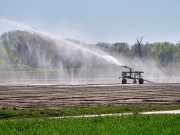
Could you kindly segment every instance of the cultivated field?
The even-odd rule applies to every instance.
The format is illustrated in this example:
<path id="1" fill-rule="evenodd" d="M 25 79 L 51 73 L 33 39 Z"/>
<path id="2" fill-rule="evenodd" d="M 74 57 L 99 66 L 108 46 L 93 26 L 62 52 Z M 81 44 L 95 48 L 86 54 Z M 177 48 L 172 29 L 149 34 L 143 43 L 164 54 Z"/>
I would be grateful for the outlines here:
<path id="1" fill-rule="evenodd" d="M 66 86 L 58 85 L 0 85 L 0 108 L 9 109 L 22 109 L 35 108 L 39 109 L 44 108 L 53 108 L 77 106 L 86 106 L 109 105 L 118 105 L 133 104 L 138 105 L 151 104 L 149 105 L 158 104 L 168 105 L 175 104 L 180 104 L 180 84 L 177 83 L 171 84 L 156 83 L 158 84 L 142 84 L 144 85 L 133 84 L 121 85 L 123 84 L 100 85 L 70 85 Z"/>

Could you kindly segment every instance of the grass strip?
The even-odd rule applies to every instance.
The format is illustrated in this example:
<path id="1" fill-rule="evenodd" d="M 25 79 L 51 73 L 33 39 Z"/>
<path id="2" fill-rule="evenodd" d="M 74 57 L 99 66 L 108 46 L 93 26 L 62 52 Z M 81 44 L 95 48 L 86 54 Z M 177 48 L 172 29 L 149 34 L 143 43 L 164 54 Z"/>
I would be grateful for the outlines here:
<path id="1" fill-rule="evenodd" d="M 49 117 L 53 117 L 70 116 L 74 116 L 90 114 L 101 114 L 116 113 L 135 112 L 150 111 L 169 110 L 175 110 L 180 109 L 180 105 L 122 105 L 118 106 L 99 106 L 81 107 L 65 107 L 57 109 L 36 109 L 18 110 L 12 110 L 0 109 L 0 119 L 4 119 L 21 118 L 34 118 Z"/>
<path id="2" fill-rule="evenodd" d="M 54 119 L 42 118 L 38 119 L 34 118 L 30 119 L 3 120 L 0 121 L 0 124 L 1 134 L 8 135 L 17 135 L 15 134 L 22 135 L 26 134 L 47 135 L 52 134 L 57 135 L 55 134 L 72 135 L 137 135 L 151 135 L 161 135 L 159 134 L 168 135 L 179 135 L 180 131 L 180 114 L 164 114 L 158 115 L 160 114 L 152 115 L 146 115 L 135 113 L 132 115 L 112 116 L 100 117 L 102 116 L 87 118 L 72 118 Z"/>

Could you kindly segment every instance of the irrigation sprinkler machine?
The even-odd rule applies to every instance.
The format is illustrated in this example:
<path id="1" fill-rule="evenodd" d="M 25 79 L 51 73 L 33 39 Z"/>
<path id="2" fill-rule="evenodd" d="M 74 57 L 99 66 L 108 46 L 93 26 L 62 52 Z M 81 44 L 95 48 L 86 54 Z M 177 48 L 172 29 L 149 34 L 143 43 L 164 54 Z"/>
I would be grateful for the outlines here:
<path id="1" fill-rule="evenodd" d="M 121 75 L 123 76 L 118 78 L 120 79 L 121 77 L 122 79 L 122 84 L 127 84 L 127 79 L 132 79 L 134 84 L 138 84 L 137 83 L 138 80 L 139 84 L 143 84 L 145 80 L 146 81 L 148 81 L 143 79 L 141 74 L 145 72 L 141 71 L 131 71 L 133 70 L 129 67 L 123 65 L 124 68 L 128 68 L 130 70 L 128 71 L 123 71 Z"/>

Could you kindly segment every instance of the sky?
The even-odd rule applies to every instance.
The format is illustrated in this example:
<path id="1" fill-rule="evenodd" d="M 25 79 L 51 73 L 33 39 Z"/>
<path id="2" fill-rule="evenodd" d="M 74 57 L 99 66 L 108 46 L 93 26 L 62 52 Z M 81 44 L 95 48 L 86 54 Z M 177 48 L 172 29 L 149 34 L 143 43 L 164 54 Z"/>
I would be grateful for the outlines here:
<path id="1" fill-rule="evenodd" d="M 135 43 L 137 38 L 144 36 L 143 43 L 163 42 L 165 41 L 173 43 L 177 43 L 180 39 L 180 0 L 28 0 L 0 0 L 0 18 L 13 21 L 20 23 L 29 27 L 37 28 L 37 29 L 65 39 L 67 38 L 79 40 L 87 43 L 91 43 L 104 42 L 108 43 L 125 42 L 131 45 Z M 0 22 L 0 34 L 10 30 L 21 29 L 16 27 Z"/>

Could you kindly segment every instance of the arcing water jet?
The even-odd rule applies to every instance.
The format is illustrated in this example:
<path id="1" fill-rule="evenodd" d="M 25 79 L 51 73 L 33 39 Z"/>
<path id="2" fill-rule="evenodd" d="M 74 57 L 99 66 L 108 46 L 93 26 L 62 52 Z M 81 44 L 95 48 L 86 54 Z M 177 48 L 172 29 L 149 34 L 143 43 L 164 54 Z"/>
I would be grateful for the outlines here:
<path id="1" fill-rule="evenodd" d="M 7 23 L 24 29 L 24 30 L 34 34 L 31 35 L 26 32 L 18 31 L 13 32 L 9 32 L 3 35 L 3 39 L 2 43 L 5 44 L 6 51 L 8 46 L 10 46 L 9 50 L 10 49 L 16 57 L 12 58 L 20 58 L 19 63 L 15 63 L 16 65 L 21 64 L 27 65 L 36 69 L 39 68 L 45 68 L 46 74 L 44 71 L 42 76 L 41 72 L 37 72 L 33 75 L 30 73 L 21 73 L 21 75 L 15 73 L 11 79 L 16 80 L 21 79 L 23 83 L 25 79 L 31 80 L 29 79 L 38 80 L 47 80 L 48 84 L 50 81 L 50 79 L 59 80 L 55 82 L 56 84 L 65 80 L 69 80 L 62 83 L 71 84 L 77 84 L 83 80 L 85 84 L 87 79 L 91 81 L 91 83 L 102 83 L 101 78 L 108 78 L 111 80 L 107 82 L 109 83 L 114 81 L 112 77 L 116 79 L 118 83 L 117 76 L 119 72 L 119 67 L 117 70 L 110 67 L 114 65 L 118 67 L 123 65 L 117 59 L 109 55 L 105 54 L 98 53 L 89 49 L 83 47 L 74 43 L 61 39 L 60 38 L 38 30 L 33 28 L 28 27 L 18 23 L 12 21 L 0 19 L 3 23 Z M 58 69 L 58 73 L 53 71 L 53 75 L 48 71 Z M 17 37 L 14 41 L 14 37 L 17 33 L 21 38 Z M 10 54 L 5 58 L 12 59 Z M 19 68 L 18 66 L 13 68 Z"/>
<path id="2" fill-rule="evenodd" d="M 13 25 L 16 26 L 23 28 L 28 31 L 33 32 L 41 36 L 45 36 L 46 38 L 50 38 L 55 40 L 58 41 L 62 42 L 70 46 L 76 47 L 78 50 L 78 48 L 88 52 L 89 53 L 96 55 L 96 56 L 104 59 L 108 61 L 109 63 L 114 64 L 118 66 L 120 66 L 123 64 L 121 63 L 115 58 L 109 55 L 103 55 L 96 52 L 83 47 L 76 44 L 68 41 L 66 40 L 60 39 L 60 38 L 49 34 L 38 30 L 38 29 L 28 27 L 28 26 L 23 25 L 19 23 L 8 20 L 0 19 L 0 21 L 5 22 L 3 23 L 8 23 Z"/>
<path id="3" fill-rule="evenodd" d="M 103 53 L 99 53 L 90 49 L 88 49 L 79 45 L 41 31 L 23 25 L 9 20 L 0 19 L 0 21 L 6 24 L 10 24 L 17 27 L 23 28 L 25 31 L 19 31 L 17 36 L 15 32 L 8 32 L 4 34 L 0 38 L 0 59 L 1 57 L 0 66 L 0 71 L 6 71 L 6 73 L 0 72 L 0 82 L 2 79 L 2 84 L 6 80 L 9 82 L 16 80 L 23 83 L 26 79 L 28 83 L 32 83 L 29 80 L 42 83 L 42 80 L 45 80 L 45 83 L 49 83 L 51 79 L 53 84 L 58 84 L 62 82 L 65 84 L 69 84 L 90 83 L 85 80 L 91 80 L 91 83 L 102 83 L 102 81 L 108 83 L 120 83 L 117 79 L 121 73 L 121 68 L 118 67 L 123 66 L 124 62 L 131 67 L 140 70 L 142 70 L 147 73 L 150 80 L 155 80 L 150 78 L 156 78 L 156 83 L 157 82 L 164 82 L 163 78 L 166 78 L 166 82 L 179 82 L 179 79 L 174 78 L 177 74 L 177 72 L 170 72 L 171 78 L 163 72 L 163 70 L 154 62 L 150 60 L 145 62 L 137 58 L 133 58 L 127 61 L 123 59 L 123 63 L 119 61 L 115 58 L 109 55 Z M 19 65 L 21 64 L 20 68 L 29 70 L 29 65 L 31 73 L 29 72 L 16 72 L 10 75 L 7 71 L 13 71 L 17 69 L 19 70 Z M 14 67 L 9 66 L 13 60 Z M 38 70 L 43 71 L 43 72 L 36 71 Z M 32 72 L 33 69 L 36 72 Z M 16 36 L 12 35 L 15 33 Z M 32 34 L 28 34 L 28 32 Z"/>

